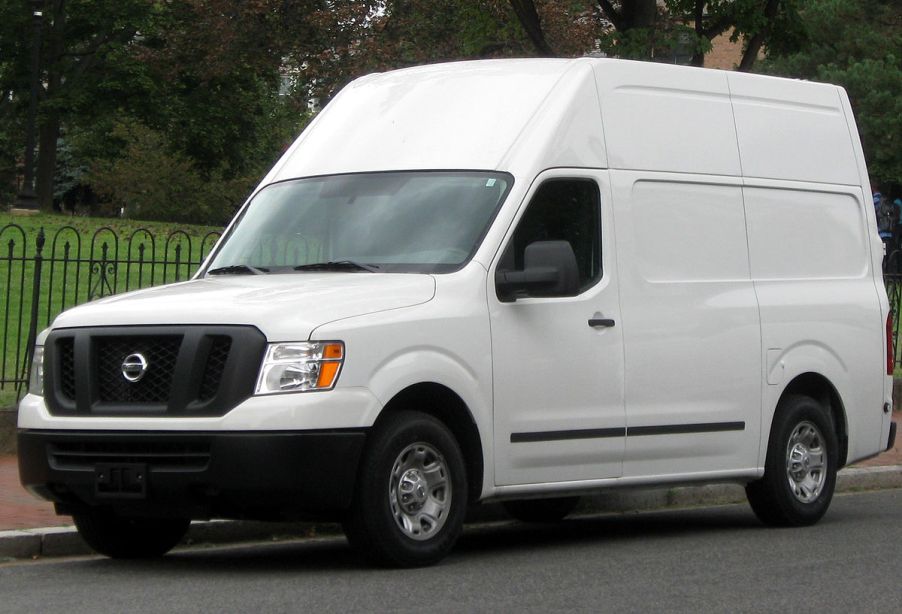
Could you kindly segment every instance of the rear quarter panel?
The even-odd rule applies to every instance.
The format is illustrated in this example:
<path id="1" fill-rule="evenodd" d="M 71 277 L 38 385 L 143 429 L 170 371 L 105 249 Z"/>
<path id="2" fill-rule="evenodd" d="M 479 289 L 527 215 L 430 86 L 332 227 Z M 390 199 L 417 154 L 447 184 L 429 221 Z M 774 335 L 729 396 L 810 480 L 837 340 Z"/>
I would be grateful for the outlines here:
<path id="1" fill-rule="evenodd" d="M 764 401 L 764 433 L 768 432 L 781 394 L 796 376 L 810 372 L 821 374 L 833 384 L 844 403 L 849 439 L 848 462 L 877 453 L 882 435 L 885 364 L 882 311 L 874 280 L 866 199 L 858 187 L 747 179 L 743 190 L 748 222 L 750 264 L 760 307 L 763 351 L 765 356 Z M 763 437 L 760 455 L 763 463 L 767 441 Z"/>

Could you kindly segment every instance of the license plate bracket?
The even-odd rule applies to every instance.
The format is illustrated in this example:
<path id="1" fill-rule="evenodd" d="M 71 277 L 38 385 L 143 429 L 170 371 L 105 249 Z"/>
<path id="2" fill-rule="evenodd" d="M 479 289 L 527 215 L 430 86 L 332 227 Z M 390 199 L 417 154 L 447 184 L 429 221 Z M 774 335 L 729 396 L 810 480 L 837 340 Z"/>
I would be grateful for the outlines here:
<path id="1" fill-rule="evenodd" d="M 98 463 L 95 467 L 94 479 L 95 489 L 95 495 L 99 498 L 135 499 L 147 498 L 147 481 L 148 474 L 146 464 L 136 463 Z"/>

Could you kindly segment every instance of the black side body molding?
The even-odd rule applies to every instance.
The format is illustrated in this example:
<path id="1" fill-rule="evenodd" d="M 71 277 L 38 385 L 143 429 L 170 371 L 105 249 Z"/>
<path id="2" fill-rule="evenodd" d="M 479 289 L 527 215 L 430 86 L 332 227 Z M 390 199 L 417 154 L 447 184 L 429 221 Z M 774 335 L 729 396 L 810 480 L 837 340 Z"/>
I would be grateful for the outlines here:
<path id="1" fill-rule="evenodd" d="M 733 422 L 704 423 L 648 426 L 621 428 L 585 429 L 558 431 L 528 432 L 512 433 L 510 437 L 511 443 L 521 443 L 581 439 L 593 439 L 619 437 L 705 433 L 736 431 L 745 430 L 745 423 L 741 421 Z"/>

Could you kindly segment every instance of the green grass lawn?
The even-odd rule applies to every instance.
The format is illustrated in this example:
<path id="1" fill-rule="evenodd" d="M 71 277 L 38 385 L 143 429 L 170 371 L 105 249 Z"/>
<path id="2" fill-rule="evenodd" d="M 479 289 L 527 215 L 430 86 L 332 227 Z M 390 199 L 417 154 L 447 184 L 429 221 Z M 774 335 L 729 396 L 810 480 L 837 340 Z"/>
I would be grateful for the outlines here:
<path id="1" fill-rule="evenodd" d="M 15 215 L 5 212 L 0 212 L 0 227 L 12 223 L 34 232 L 43 227 L 48 235 L 63 227 L 70 226 L 85 234 L 92 233 L 101 228 L 106 227 L 110 228 L 116 233 L 124 236 L 140 229 L 146 229 L 157 235 L 163 236 L 176 231 L 184 231 L 190 235 L 199 237 L 209 232 L 219 232 L 223 228 L 211 226 L 189 225 L 161 222 L 135 220 L 119 218 L 101 218 L 40 213 L 36 215 Z"/>
<path id="2" fill-rule="evenodd" d="M 188 278 L 212 246 L 221 228 L 106 218 L 74 217 L 63 215 L 43 214 L 24 216 L 0 213 L 0 360 L 0 379 L 14 377 L 24 366 L 28 327 L 31 317 L 36 239 L 42 227 L 45 235 L 38 315 L 38 330 L 44 328 L 64 309 L 97 297 Z M 0 409 L 15 403 L 16 392 L 7 385 L 0 387 Z"/>

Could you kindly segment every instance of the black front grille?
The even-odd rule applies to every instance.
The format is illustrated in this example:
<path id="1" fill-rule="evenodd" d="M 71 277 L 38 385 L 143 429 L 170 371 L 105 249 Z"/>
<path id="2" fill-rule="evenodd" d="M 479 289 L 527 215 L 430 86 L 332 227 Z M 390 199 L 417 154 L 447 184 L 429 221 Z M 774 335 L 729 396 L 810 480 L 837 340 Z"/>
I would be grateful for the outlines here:
<path id="1" fill-rule="evenodd" d="M 132 416 L 221 416 L 253 394 L 266 343 L 265 337 L 255 327 L 199 325 L 195 326 L 150 326 L 62 329 L 51 331 L 45 346 L 45 396 L 50 414 L 57 415 Z M 133 363 L 146 365 L 143 371 Z M 133 364 L 133 368 L 124 368 L 124 363 Z"/>
<path id="2" fill-rule="evenodd" d="M 99 463 L 138 463 L 147 464 L 151 469 L 164 470 L 203 470 L 208 467 L 210 460 L 210 444 L 197 442 L 168 442 L 137 441 L 133 442 L 59 442 L 48 445 L 48 451 L 51 467 L 62 470 L 90 470 Z"/>
<path id="3" fill-rule="evenodd" d="M 214 397 L 219 388 L 231 345 L 231 338 L 224 336 L 216 336 L 212 338 L 211 348 L 208 355 L 205 369 L 200 391 L 198 395 L 198 401 L 203 402 L 210 400 Z"/>
<path id="4" fill-rule="evenodd" d="M 170 397 L 174 371 L 182 336 L 134 336 L 132 337 L 99 337 L 96 341 L 97 380 L 99 401 L 109 403 L 166 403 Z M 140 380 L 133 382 L 126 379 L 123 374 L 123 364 L 128 357 L 138 354 L 145 358 L 147 366 L 144 376 Z"/>
<path id="5" fill-rule="evenodd" d="M 60 370 L 60 391 L 65 400 L 75 401 L 75 382 L 74 359 L 74 340 L 71 338 L 63 338 L 58 341 L 59 360 Z"/>

